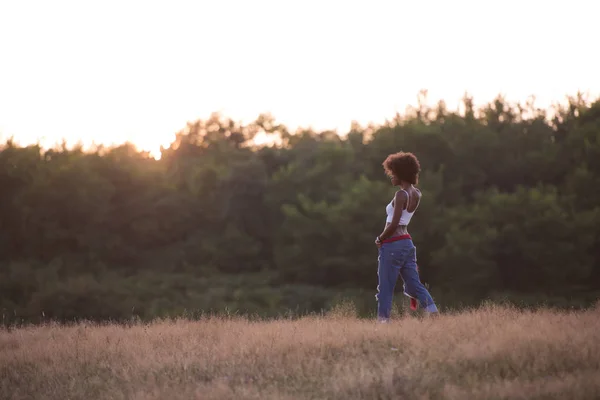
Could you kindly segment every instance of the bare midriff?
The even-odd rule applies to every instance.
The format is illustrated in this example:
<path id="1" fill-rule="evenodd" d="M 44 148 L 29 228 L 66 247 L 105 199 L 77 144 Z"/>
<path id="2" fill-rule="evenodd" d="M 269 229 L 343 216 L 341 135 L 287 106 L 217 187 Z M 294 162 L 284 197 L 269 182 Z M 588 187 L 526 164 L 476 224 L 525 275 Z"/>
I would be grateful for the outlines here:
<path id="1" fill-rule="evenodd" d="M 398 225 L 395 230 L 391 237 L 399 236 L 408 234 L 407 225 Z M 390 224 L 391 223 L 386 223 L 386 229 Z"/>

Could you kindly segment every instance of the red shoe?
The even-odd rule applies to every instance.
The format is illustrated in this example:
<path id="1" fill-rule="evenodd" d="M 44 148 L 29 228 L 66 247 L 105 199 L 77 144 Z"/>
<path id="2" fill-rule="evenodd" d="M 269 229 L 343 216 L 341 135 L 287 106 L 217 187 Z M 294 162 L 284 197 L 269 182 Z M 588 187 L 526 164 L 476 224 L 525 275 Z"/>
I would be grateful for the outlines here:
<path id="1" fill-rule="evenodd" d="M 411 310 L 416 311 L 418 307 L 418 303 L 417 303 L 416 299 L 412 298 L 410 298 L 410 306 Z"/>
<path id="2" fill-rule="evenodd" d="M 418 307 L 418 305 L 417 300 L 411 297 L 410 300 L 410 306 L 411 310 L 416 311 Z M 419 269 L 418 265 L 417 264 L 416 269 L 418 273 Z"/>

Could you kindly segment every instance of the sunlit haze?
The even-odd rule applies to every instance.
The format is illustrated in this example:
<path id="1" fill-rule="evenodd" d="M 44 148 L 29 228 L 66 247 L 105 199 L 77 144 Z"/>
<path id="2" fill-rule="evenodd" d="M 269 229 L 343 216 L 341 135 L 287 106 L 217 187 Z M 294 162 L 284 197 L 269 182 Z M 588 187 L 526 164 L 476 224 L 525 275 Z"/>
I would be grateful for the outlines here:
<path id="1" fill-rule="evenodd" d="M 128 141 L 157 155 L 160 144 L 167 145 L 187 122 L 218 112 L 237 121 L 249 122 L 265 111 L 290 128 L 336 129 L 345 134 L 352 121 L 382 123 L 415 102 L 419 89 L 428 89 L 431 103 L 443 98 L 453 109 L 466 91 L 473 95 L 476 103 L 484 103 L 503 93 L 508 100 L 524 100 L 532 94 L 543 108 L 579 91 L 600 94 L 600 56 L 597 48 L 599 4 L 592 0 L 548 1 L 366 1 L 164 1 L 20 1 L 0 0 L 0 140 L 13 136 L 18 142 L 51 145 L 61 141 L 110 144 Z"/>

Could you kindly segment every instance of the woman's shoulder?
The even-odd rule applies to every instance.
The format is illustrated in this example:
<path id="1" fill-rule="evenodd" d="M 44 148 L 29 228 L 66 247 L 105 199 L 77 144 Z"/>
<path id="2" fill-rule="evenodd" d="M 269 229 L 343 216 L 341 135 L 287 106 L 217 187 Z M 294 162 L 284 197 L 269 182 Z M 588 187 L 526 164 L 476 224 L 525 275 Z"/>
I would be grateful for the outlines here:
<path id="1" fill-rule="evenodd" d="M 419 204 L 422 198 L 422 193 L 417 187 L 413 187 L 414 189 L 415 194 L 416 194 L 417 201 Z"/>
<path id="2" fill-rule="evenodd" d="M 395 197 L 408 198 L 408 193 L 407 191 L 403 189 L 399 189 L 395 194 Z"/>
<path id="3" fill-rule="evenodd" d="M 409 196 L 409 192 L 407 190 L 403 189 L 398 189 L 400 190 L 396 191 L 395 195 L 398 195 L 407 197 Z M 413 191 L 420 197 L 422 196 L 422 192 L 416 187 L 412 187 Z"/>
<path id="4" fill-rule="evenodd" d="M 413 186 L 411 192 L 411 196 L 416 197 L 418 200 L 419 202 L 422 197 L 422 192 L 417 187 Z"/>

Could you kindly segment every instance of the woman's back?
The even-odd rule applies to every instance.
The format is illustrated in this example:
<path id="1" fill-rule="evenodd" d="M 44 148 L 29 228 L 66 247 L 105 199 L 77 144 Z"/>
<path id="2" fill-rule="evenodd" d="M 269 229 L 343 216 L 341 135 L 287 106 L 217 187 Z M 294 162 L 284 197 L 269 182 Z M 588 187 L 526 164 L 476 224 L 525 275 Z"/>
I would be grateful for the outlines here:
<path id="1" fill-rule="evenodd" d="M 418 189 L 412 186 L 407 189 L 400 189 L 406 196 L 404 203 L 402 206 L 402 211 L 398 226 L 407 226 L 419 205 L 421 197 L 421 193 Z M 391 223 L 395 205 L 393 199 L 386 207 L 387 218 L 386 219 L 386 223 Z"/>

